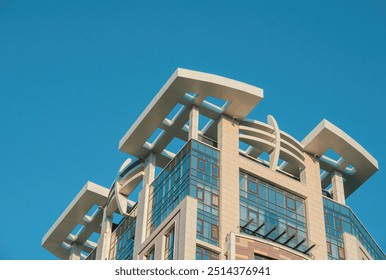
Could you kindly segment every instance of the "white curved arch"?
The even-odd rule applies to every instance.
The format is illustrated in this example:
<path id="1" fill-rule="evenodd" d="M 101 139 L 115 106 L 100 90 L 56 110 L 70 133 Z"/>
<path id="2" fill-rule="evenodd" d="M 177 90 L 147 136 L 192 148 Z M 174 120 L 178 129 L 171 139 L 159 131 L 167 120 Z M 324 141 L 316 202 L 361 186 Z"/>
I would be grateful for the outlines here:
<path id="1" fill-rule="evenodd" d="M 280 134 L 280 130 L 276 121 L 272 115 L 268 115 L 267 120 L 268 124 L 272 126 L 274 130 L 274 149 L 272 153 L 270 154 L 269 159 L 270 165 L 270 169 L 275 171 L 277 169 L 278 165 L 279 158 L 280 152 L 280 147 L 281 141 Z"/>
<path id="2" fill-rule="evenodd" d="M 244 134 L 240 134 L 242 135 L 239 135 L 239 139 L 244 140 L 242 141 L 257 149 L 268 153 L 271 153 L 272 151 L 275 147 L 273 143 L 263 139 L 256 137 Z"/>

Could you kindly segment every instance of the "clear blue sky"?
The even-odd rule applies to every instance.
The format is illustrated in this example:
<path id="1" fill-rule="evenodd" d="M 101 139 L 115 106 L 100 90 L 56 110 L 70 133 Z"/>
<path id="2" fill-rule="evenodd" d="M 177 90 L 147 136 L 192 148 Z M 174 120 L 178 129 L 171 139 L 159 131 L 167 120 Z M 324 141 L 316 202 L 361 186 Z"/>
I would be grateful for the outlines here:
<path id="1" fill-rule="evenodd" d="M 117 149 L 119 140 L 175 69 L 181 67 L 220 75 L 242 81 L 264 89 L 265 97 L 250 117 L 265 121 L 268 113 L 274 115 L 281 129 L 302 140 L 315 125 L 325 118 L 337 125 L 364 146 L 379 162 L 380 170 L 360 189 L 348 199 L 349 204 L 384 250 L 386 250 L 386 96 L 386 2 L 382 0 L 351 1 L 204 1 L 85 1 L 0 1 L 0 259 L 55 259 L 52 255 L 40 247 L 42 237 L 88 179 L 104 186 L 110 185 L 126 156 Z"/>

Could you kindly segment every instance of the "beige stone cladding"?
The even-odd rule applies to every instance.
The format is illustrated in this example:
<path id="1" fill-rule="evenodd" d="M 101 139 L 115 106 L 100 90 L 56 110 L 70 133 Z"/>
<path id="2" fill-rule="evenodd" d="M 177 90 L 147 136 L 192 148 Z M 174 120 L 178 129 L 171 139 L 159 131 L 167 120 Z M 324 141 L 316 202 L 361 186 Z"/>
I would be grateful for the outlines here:
<path id="1" fill-rule="evenodd" d="M 278 260 L 304 260 L 309 259 L 307 255 L 302 254 L 296 251 L 282 245 L 266 240 L 250 236 L 246 236 L 238 235 L 235 239 L 235 260 L 253 260 L 256 254 L 264 258 Z"/>
<path id="2" fill-rule="evenodd" d="M 315 259 L 320 259 L 322 260 L 327 258 L 326 238 L 324 224 L 324 217 L 320 178 L 320 172 L 318 159 L 304 152 L 306 166 L 301 175 L 301 180 L 300 182 L 290 177 L 273 170 L 261 164 L 243 156 L 239 155 L 239 163 L 240 169 L 271 183 L 282 189 L 293 193 L 296 195 L 305 199 L 306 209 L 308 238 L 311 243 L 315 243 L 316 245 L 311 251 L 311 253 Z"/>
<path id="3" fill-rule="evenodd" d="M 180 260 L 195 260 L 196 244 L 196 234 L 197 212 L 197 200 L 187 195 L 182 201 L 160 225 L 156 229 L 136 250 L 138 254 L 135 259 L 141 260 L 145 259 L 149 252 L 154 248 L 155 255 L 153 259 L 160 260 L 164 259 L 165 245 L 165 236 L 174 226 L 174 250 L 173 259 Z"/>
<path id="4" fill-rule="evenodd" d="M 350 260 L 368 260 L 372 259 L 369 253 L 368 252 L 361 243 L 355 236 L 350 234 L 346 232 L 343 232 L 343 240 L 345 251 L 345 259 Z"/>
<path id="5" fill-rule="evenodd" d="M 322 194 L 321 190 L 322 190 L 320 178 L 320 172 L 319 161 L 316 157 L 304 152 L 305 158 L 306 167 L 304 171 L 305 179 L 306 207 L 307 221 L 308 233 L 308 237 L 310 241 L 316 244 L 315 248 L 311 252 L 314 258 L 318 260 L 323 260 L 327 259 L 327 251 L 326 238 L 323 203 Z"/>
<path id="6" fill-rule="evenodd" d="M 239 189 L 238 184 L 239 172 L 238 159 L 239 155 L 238 148 L 239 143 L 238 132 L 238 122 L 226 116 L 222 116 L 218 126 L 218 147 L 220 150 L 220 182 L 219 215 L 219 245 L 223 253 L 220 257 L 220 259 L 226 259 L 225 253 L 227 250 L 226 236 L 231 232 L 237 232 L 239 225 Z"/>

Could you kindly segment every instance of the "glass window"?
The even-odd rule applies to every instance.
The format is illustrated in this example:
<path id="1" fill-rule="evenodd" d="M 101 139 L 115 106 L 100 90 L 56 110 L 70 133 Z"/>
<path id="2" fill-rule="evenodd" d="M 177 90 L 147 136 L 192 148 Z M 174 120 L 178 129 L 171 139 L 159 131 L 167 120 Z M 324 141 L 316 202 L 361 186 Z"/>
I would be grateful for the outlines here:
<path id="1" fill-rule="evenodd" d="M 341 259 L 345 259 L 344 247 L 343 249 L 343 247 L 338 247 L 338 252 L 340 260 Z"/>
<path id="2" fill-rule="evenodd" d="M 248 191 L 252 192 L 253 193 L 257 193 L 257 184 L 255 182 L 248 180 Z"/>
<path id="3" fill-rule="evenodd" d="M 287 199 L 287 207 L 290 209 L 295 210 L 296 206 L 295 208 L 295 200 L 293 198 L 289 197 L 285 198 Z"/>
<path id="4" fill-rule="evenodd" d="M 258 216 L 257 212 L 253 211 L 254 210 L 249 210 L 248 213 L 249 219 L 247 220 L 252 220 L 256 222 L 258 221 Z"/>
<path id="5" fill-rule="evenodd" d="M 205 161 L 204 160 L 199 158 L 198 161 L 198 169 L 201 170 L 205 171 Z"/>
<path id="6" fill-rule="evenodd" d="M 259 197 L 266 200 L 267 198 L 267 188 L 261 183 L 259 183 L 258 186 L 258 191 Z"/>
<path id="7" fill-rule="evenodd" d="M 335 225 L 336 229 L 341 230 L 342 230 L 342 224 L 340 218 L 336 217 L 335 218 Z"/>
<path id="8" fill-rule="evenodd" d="M 332 244 L 331 245 L 331 254 L 334 259 L 339 259 L 338 248 L 336 245 Z"/>
<path id="9" fill-rule="evenodd" d="M 154 258 L 155 248 L 153 247 L 145 257 L 146 260 L 154 260 Z"/>
<path id="10" fill-rule="evenodd" d="M 201 188 L 197 186 L 197 193 L 196 195 L 198 200 L 204 201 L 204 190 Z"/>
<path id="11" fill-rule="evenodd" d="M 247 208 L 243 206 L 241 206 L 240 209 L 240 216 L 241 220 L 246 221 L 248 220 L 247 213 Z"/>
<path id="12" fill-rule="evenodd" d="M 330 256 L 331 254 L 331 243 L 327 241 L 327 251 Z"/>
<path id="13" fill-rule="evenodd" d="M 210 206 L 212 205 L 211 192 L 210 192 L 206 190 L 204 196 L 204 201 L 205 205 Z M 209 210 L 208 212 L 210 212 Z"/>
<path id="14" fill-rule="evenodd" d="M 204 248 L 199 246 L 197 246 L 196 249 L 196 259 L 199 260 L 218 260 L 219 258 L 219 254 L 210 250 Z"/>
<path id="15" fill-rule="evenodd" d="M 307 239 L 307 229 L 304 204 L 304 199 L 296 196 L 280 188 L 263 181 L 258 180 L 251 176 L 240 172 L 240 225 L 243 226 L 252 219 L 258 225 L 262 225 L 261 229 L 257 232 L 253 233 L 252 228 L 256 228 L 256 225 L 240 229 L 245 233 L 252 234 L 265 239 L 268 232 L 276 227 L 275 231 L 268 236 L 273 239 L 279 234 L 287 230 L 286 235 L 282 238 L 278 239 L 276 242 L 282 243 L 284 239 L 291 237 L 290 232 L 297 235 L 285 246 L 293 247 L 300 243 L 303 239 Z M 308 249 L 307 242 L 299 245 L 296 250 L 303 252 Z M 243 185 L 246 179 L 247 183 L 247 190 Z M 257 182 L 257 193 L 255 193 L 255 188 Z"/>
<path id="16" fill-rule="evenodd" d="M 297 198 L 296 203 L 296 208 L 297 214 L 304 216 L 305 215 L 304 206 L 303 202 L 298 200 Z"/>
<path id="17" fill-rule="evenodd" d="M 274 190 L 270 189 L 269 189 L 268 193 L 269 197 L 269 202 L 274 203 L 276 203 L 276 198 L 275 198 L 276 196 Z"/>
<path id="18" fill-rule="evenodd" d="M 276 193 L 276 199 L 277 205 L 284 207 L 285 207 L 285 195 L 282 193 Z"/>
<path id="19" fill-rule="evenodd" d="M 214 194 L 212 194 L 212 205 L 217 206 L 218 206 L 218 195 Z"/>
<path id="20" fill-rule="evenodd" d="M 244 176 L 240 176 L 239 184 L 240 186 L 240 190 L 244 191 L 245 192 L 247 191 L 246 184 L 246 180 Z"/>
<path id="21" fill-rule="evenodd" d="M 267 256 L 265 256 L 258 254 L 255 253 L 254 256 L 254 260 L 274 260 L 274 259 Z"/>
<path id="22" fill-rule="evenodd" d="M 218 240 L 219 235 L 218 230 L 218 226 L 217 226 L 213 224 L 211 226 L 211 238 L 217 240 Z"/>
<path id="23" fill-rule="evenodd" d="M 173 260 L 174 248 L 174 228 L 172 228 L 165 236 L 165 248 L 164 259 L 167 260 Z"/>
<path id="24" fill-rule="evenodd" d="M 204 221 L 201 219 L 197 219 L 197 232 L 202 234 L 203 232 L 203 227 Z"/>
<path id="25" fill-rule="evenodd" d="M 213 176 L 218 177 L 219 177 L 218 166 L 216 165 L 212 165 L 212 172 Z"/>

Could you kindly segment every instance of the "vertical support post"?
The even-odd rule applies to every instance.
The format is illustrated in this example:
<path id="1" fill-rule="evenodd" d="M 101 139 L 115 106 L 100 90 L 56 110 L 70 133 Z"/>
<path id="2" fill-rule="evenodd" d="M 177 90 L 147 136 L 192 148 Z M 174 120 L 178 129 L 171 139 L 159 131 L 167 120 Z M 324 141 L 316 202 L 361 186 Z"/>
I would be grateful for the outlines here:
<path id="1" fill-rule="evenodd" d="M 138 254 L 140 250 L 141 244 L 145 241 L 146 237 L 146 233 L 148 216 L 148 208 L 150 188 L 151 184 L 154 180 L 155 176 L 156 158 L 155 153 L 150 153 L 145 160 L 144 174 L 143 181 L 143 185 L 138 197 L 138 205 L 136 222 L 135 239 L 133 259 L 135 260 L 138 259 Z"/>
<path id="2" fill-rule="evenodd" d="M 228 236 L 228 250 L 227 254 L 228 258 L 226 259 L 231 260 L 235 260 L 236 258 L 236 254 L 235 250 L 236 244 L 236 236 L 234 232 L 230 232 Z"/>
<path id="3" fill-rule="evenodd" d="M 70 260 L 80 260 L 81 258 L 81 245 L 80 245 L 76 243 L 74 243 L 71 248 L 69 259 Z"/>
<path id="4" fill-rule="evenodd" d="M 322 188 L 320 178 L 320 168 L 319 159 L 308 153 L 304 153 L 305 158 L 304 162 L 306 166 L 301 175 L 302 177 L 302 182 L 306 182 L 306 186 L 305 192 L 307 199 L 305 200 L 308 238 L 307 239 L 318 245 L 310 252 L 316 260 L 323 260 L 327 259 L 327 253 L 326 238 L 323 203 L 321 190 Z"/>
<path id="5" fill-rule="evenodd" d="M 332 174 L 332 183 L 333 199 L 339 203 L 345 205 L 345 195 L 344 190 L 343 177 L 342 173 L 338 171 L 334 171 Z"/>
<path id="6" fill-rule="evenodd" d="M 96 260 L 105 260 L 109 258 L 110 245 L 111 241 L 112 225 L 112 218 L 108 216 L 107 211 L 107 206 L 103 211 L 103 216 L 101 230 L 101 235 L 98 241 L 96 256 Z"/>
<path id="7" fill-rule="evenodd" d="M 240 210 L 239 205 L 239 168 L 238 164 L 239 160 L 239 125 L 237 121 L 226 116 L 222 115 L 218 125 L 218 147 L 220 150 L 220 160 L 219 164 L 220 172 L 219 222 L 220 224 L 219 245 L 222 252 L 221 259 L 224 259 L 224 254 L 228 249 L 226 239 L 229 232 L 237 232 L 239 231 L 238 227 L 240 222 L 239 215 Z"/>
<path id="8" fill-rule="evenodd" d="M 198 140 L 198 136 L 199 118 L 199 108 L 193 105 L 191 108 L 189 118 L 189 139 L 194 139 Z"/>

